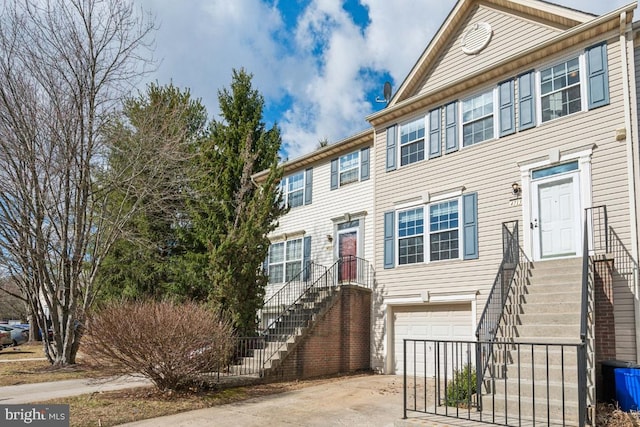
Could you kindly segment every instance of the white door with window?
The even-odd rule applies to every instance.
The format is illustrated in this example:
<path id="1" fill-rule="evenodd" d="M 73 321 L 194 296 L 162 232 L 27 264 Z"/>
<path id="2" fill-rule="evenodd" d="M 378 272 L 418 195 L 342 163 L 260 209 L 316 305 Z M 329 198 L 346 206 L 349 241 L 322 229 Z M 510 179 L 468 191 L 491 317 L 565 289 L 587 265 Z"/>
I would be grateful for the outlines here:
<path id="1" fill-rule="evenodd" d="M 532 220 L 530 227 L 533 235 L 534 253 L 536 259 L 542 259 L 567 256 L 575 256 L 580 252 L 581 246 L 580 240 L 581 236 L 580 227 L 581 219 L 580 210 L 579 185 L 577 173 L 540 180 L 533 181 L 532 192 Z"/>

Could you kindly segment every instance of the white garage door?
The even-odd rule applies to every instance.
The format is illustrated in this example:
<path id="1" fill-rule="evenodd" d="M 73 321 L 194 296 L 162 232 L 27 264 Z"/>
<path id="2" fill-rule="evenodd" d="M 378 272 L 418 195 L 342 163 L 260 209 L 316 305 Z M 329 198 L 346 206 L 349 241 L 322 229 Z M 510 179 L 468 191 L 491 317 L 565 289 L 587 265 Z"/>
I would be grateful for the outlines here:
<path id="1" fill-rule="evenodd" d="M 423 306 L 397 307 L 393 309 L 394 358 L 395 374 L 403 374 L 403 339 L 449 340 L 473 340 L 473 327 L 470 303 L 462 304 L 439 305 L 427 307 Z M 452 358 L 458 356 L 466 360 L 470 355 L 459 355 L 460 352 L 469 352 L 467 346 L 449 347 L 445 350 L 445 345 L 436 346 L 432 341 L 414 346 L 411 342 L 408 347 L 407 364 L 407 372 L 422 375 L 433 376 L 435 372 L 435 363 L 436 355 L 442 362 L 445 356 L 451 363 Z"/>

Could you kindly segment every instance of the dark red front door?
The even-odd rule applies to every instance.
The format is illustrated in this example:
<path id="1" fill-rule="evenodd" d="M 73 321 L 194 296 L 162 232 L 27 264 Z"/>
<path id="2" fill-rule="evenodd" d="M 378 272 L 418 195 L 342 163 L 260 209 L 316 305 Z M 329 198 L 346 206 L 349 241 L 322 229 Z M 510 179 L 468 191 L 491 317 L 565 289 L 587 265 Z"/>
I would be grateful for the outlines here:
<path id="1" fill-rule="evenodd" d="M 356 260 L 357 252 L 357 231 L 349 231 L 338 234 L 338 255 L 341 261 L 339 272 L 339 282 L 350 281 L 355 281 L 357 273 L 357 264 Z"/>

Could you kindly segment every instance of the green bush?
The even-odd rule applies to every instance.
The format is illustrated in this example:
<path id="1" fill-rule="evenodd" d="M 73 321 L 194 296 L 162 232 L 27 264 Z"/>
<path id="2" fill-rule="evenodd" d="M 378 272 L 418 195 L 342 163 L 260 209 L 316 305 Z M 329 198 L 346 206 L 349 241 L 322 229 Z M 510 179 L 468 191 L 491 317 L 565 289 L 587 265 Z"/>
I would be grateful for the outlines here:
<path id="1" fill-rule="evenodd" d="M 471 406 L 471 397 L 477 392 L 477 378 L 475 368 L 468 364 L 460 370 L 455 370 L 453 378 L 447 385 L 447 398 L 446 402 L 448 406 Z"/>

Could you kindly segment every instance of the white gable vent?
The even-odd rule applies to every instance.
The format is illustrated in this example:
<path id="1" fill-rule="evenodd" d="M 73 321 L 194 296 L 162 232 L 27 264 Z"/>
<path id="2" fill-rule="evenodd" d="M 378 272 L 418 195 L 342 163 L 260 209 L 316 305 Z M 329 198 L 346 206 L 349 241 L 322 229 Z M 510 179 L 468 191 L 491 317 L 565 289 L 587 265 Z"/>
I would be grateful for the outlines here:
<path id="1" fill-rule="evenodd" d="M 461 49 L 465 54 L 470 55 L 477 54 L 487 46 L 492 36 L 492 30 L 491 25 L 485 22 L 478 22 L 469 27 L 464 34 L 461 40 Z"/>

